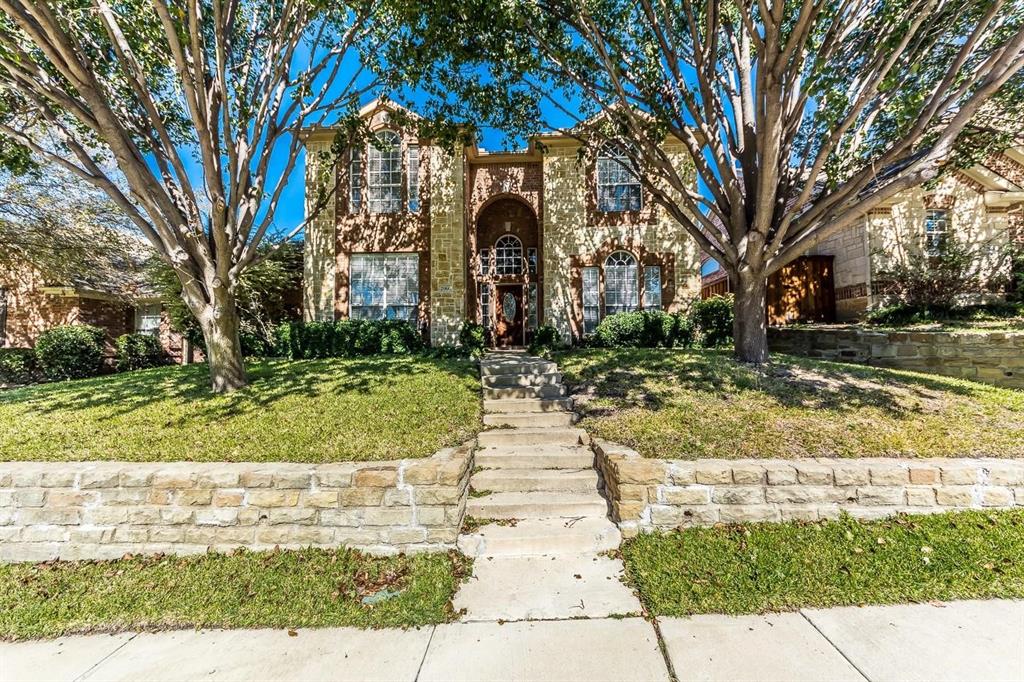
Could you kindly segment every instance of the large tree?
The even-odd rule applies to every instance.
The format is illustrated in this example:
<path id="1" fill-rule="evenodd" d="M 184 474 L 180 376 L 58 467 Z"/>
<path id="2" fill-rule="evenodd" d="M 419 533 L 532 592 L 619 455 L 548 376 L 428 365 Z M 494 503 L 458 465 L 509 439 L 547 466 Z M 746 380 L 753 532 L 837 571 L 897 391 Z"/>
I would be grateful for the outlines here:
<path id="1" fill-rule="evenodd" d="M 967 150 L 1007 143 L 1006 120 L 1018 131 L 1024 61 L 1024 5 L 1014 0 L 513 0 L 467 0 L 453 17 L 442 9 L 415 24 L 422 43 L 439 50 L 446 64 L 438 73 L 436 93 L 442 105 L 512 127 L 544 124 L 580 138 L 592 148 L 609 141 L 619 147 L 653 199 L 731 274 L 736 294 L 735 350 L 739 359 L 757 363 L 767 360 L 765 298 L 767 276 L 901 191 L 933 179 Z M 671 136 L 679 141 L 697 172 L 697 187 L 661 144 Z M 457 100 L 443 96 L 446 89 L 461 93 Z"/>
<path id="2" fill-rule="evenodd" d="M 23 163 L 25 151 L 51 161 L 101 189 L 143 234 L 180 280 L 182 296 L 203 331 L 213 391 L 230 391 L 247 383 L 240 342 L 236 296 L 240 275 L 263 252 L 259 247 L 275 230 L 275 212 L 302 151 L 301 128 L 353 120 L 360 96 L 381 83 L 364 68 L 370 47 L 388 41 L 385 3 L 367 0 L 0 0 L 0 157 L 11 166 Z M 314 196 L 308 214 L 313 215 L 327 198 Z M 123 185 L 107 172 L 108 160 L 121 173 Z M 301 224 L 280 238 L 284 241 L 304 229 Z"/>

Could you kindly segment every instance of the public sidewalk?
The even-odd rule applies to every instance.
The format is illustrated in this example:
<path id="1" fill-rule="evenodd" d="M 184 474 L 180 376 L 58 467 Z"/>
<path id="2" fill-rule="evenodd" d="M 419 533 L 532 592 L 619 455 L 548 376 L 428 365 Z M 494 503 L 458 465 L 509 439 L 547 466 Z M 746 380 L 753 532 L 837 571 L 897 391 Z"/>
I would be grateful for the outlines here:
<path id="1" fill-rule="evenodd" d="M 304 680 L 615 680 L 670 680 L 669 664 L 677 680 L 1024 680 L 1024 601 L 960 601 L 946 604 L 808 610 L 796 613 L 737 617 L 710 615 L 683 619 L 665 618 L 658 622 L 665 646 L 662 654 L 654 626 L 638 618 L 509 622 L 467 622 L 410 630 L 302 629 L 292 636 L 285 630 L 184 631 L 149 634 L 99 635 L 0 645 L 0 680 Z"/>

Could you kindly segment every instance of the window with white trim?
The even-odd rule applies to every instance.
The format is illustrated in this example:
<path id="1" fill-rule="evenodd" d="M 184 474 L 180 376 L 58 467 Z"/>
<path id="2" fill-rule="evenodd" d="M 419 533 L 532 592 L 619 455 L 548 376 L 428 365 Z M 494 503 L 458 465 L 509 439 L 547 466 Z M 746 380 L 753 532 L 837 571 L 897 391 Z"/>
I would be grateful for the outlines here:
<path id="1" fill-rule="evenodd" d="M 599 267 L 583 267 L 582 272 L 582 296 L 584 327 L 584 334 L 590 334 L 595 330 L 600 321 L 600 291 L 599 286 L 600 278 Z"/>
<path id="2" fill-rule="evenodd" d="M 393 213 L 402 211 L 402 160 L 399 136 L 394 131 L 382 131 L 377 134 L 377 142 L 369 146 L 367 167 L 369 209 L 371 213 Z"/>
<path id="3" fill-rule="evenodd" d="M 485 329 L 490 329 L 491 325 L 491 284 L 485 283 L 481 285 L 479 298 L 482 324 Z"/>
<path id="4" fill-rule="evenodd" d="M 363 178 L 362 153 L 360 149 L 352 148 L 349 153 L 349 213 L 358 213 L 362 210 L 363 190 Z"/>
<path id="5" fill-rule="evenodd" d="M 528 329 L 533 330 L 537 329 L 538 323 L 538 293 L 537 284 L 531 282 L 528 286 Z"/>
<path id="6" fill-rule="evenodd" d="M 405 320 L 415 324 L 417 318 L 419 299 L 419 254 L 359 254 L 352 256 L 350 266 L 350 318 L 355 319 L 390 319 Z"/>
<path id="7" fill-rule="evenodd" d="M 628 252 L 620 251 L 610 254 L 605 262 L 604 272 L 605 284 L 605 316 L 635 310 L 637 310 L 639 301 L 638 291 L 639 285 L 637 263 L 636 258 Z"/>
<path id="8" fill-rule="evenodd" d="M 644 266 L 644 284 L 643 307 L 647 310 L 660 310 L 662 306 L 661 271 L 660 266 Z"/>
<path id="9" fill-rule="evenodd" d="M 495 269 L 497 275 L 517 275 L 523 272 L 523 249 L 521 241 L 513 235 L 508 234 L 501 237 L 495 243 Z"/>
<path id="10" fill-rule="evenodd" d="M 489 274 L 490 270 L 490 249 L 484 248 L 479 251 L 479 274 L 485 276 Z"/>
<path id="11" fill-rule="evenodd" d="M 420 208 L 420 183 L 419 179 L 420 163 L 420 154 L 418 145 L 409 145 L 408 150 L 408 210 L 411 212 L 418 212 Z"/>
<path id="12" fill-rule="evenodd" d="M 160 303 L 136 305 L 135 314 L 135 332 L 158 335 L 161 323 L 161 315 L 162 307 Z"/>
<path id="13" fill-rule="evenodd" d="M 639 211 L 642 206 L 642 195 L 641 186 L 628 157 L 617 147 L 607 143 L 598 154 L 596 165 L 597 209 L 603 212 Z"/>
<path id="14" fill-rule="evenodd" d="M 538 265 L 538 252 L 536 247 L 529 247 L 527 250 L 527 258 L 529 273 L 532 274 L 536 274 Z"/>
<path id="15" fill-rule="evenodd" d="M 925 226 L 926 250 L 929 255 L 935 256 L 940 253 L 945 243 L 949 230 L 949 220 L 948 211 L 944 209 L 930 209 L 926 211 L 925 220 Z"/>

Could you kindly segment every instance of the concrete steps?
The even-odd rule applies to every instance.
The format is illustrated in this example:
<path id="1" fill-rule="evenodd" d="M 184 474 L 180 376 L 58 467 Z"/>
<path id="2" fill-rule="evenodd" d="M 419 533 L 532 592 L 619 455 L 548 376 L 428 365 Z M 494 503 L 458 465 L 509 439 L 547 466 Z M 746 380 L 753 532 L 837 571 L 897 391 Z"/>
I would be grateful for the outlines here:
<path id="1" fill-rule="evenodd" d="M 580 519 L 534 519 L 518 521 L 514 526 L 508 525 L 488 524 L 471 533 L 460 536 L 457 547 L 471 557 L 550 556 L 569 554 L 595 554 L 615 549 L 621 542 L 621 533 L 615 524 L 605 518 L 584 518 Z"/>
<path id="2" fill-rule="evenodd" d="M 562 491 L 576 493 L 597 493 L 599 480 L 597 473 L 593 468 L 576 470 L 564 469 L 518 469 L 505 468 L 480 471 L 472 476 L 472 485 L 475 490 L 486 490 L 494 492 L 529 492 L 546 491 L 553 492 Z"/>
<path id="3" fill-rule="evenodd" d="M 484 400 L 523 399 L 552 399 L 564 397 L 567 391 L 563 385 L 545 385 L 541 386 L 491 387 L 483 387 Z"/>
<path id="4" fill-rule="evenodd" d="M 591 517 L 604 518 L 607 513 L 607 503 L 597 492 L 580 493 L 541 491 L 534 492 L 496 492 L 483 497 L 472 498 L 468 500 L 466 513 L 473 518 L 484 519 L 530 519 Z"/>
<path id="5" fill-rule="evenodd" d="M 497 360 L 490 360 L 481 364 L 481 376 L 520 374 L 539 374 L 557 372 L 557 366 L 555 362 L 539 359 L 527 360 L 519 358 L 512 358 Z"/>
<path id="6" fill-rule="evenodd" d="M 483 387 L 498 388 L 538 386 L 550 386 L 561 385 L 561 374 L 557 372 L 546 372 L 548 373 L 514 374 L 502 374 L 482 376 Z"/>
<path id="7" fill-rule="evenodd" d="M 485 468 L 554 469 L 571 469 L 592 468 L 594 463 L 594 454 L 588 446 L 542 445 L 528 446 L 507 446 L 493 447 L 477 451 L 475 458 L 476 466 Z"/>
<path id="8" fill-rule="evenodd" d="M 554 412 L 550 413 L 534 412 L 483 414 L 483 424 L 490 426 L 535 427 L 565 427 L 572 426 L 577 420 L 577 414 L 570 412 Z"/>
<path id="9" fill-rule="evenodd" d="M 483 402 L 484 412 L 489 413 L 561 412 L 570 411 L 572 407 L 572 401 L 568 398 L 545 399 L 541 398 L 524 398 L 490 399 L 485 398 Z"/>
<path id="10" fill-rule="evenodd" d="M 583 430 L 578 428 L 534 428 L 519 428 L 497 429 L 481 432 L 478 437 L 478 445 L 483 448 L 505 446 L 558 445 L 571 446 L 589 443 L 589 438 Z"/>

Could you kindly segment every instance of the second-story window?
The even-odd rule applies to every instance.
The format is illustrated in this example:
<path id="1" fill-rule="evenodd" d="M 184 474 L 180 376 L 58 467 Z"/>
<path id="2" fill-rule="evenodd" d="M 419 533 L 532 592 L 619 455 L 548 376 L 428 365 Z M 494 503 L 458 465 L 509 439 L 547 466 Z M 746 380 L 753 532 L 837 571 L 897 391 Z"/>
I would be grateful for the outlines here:
<path id="1" fill-rule="evenodd" d="M 362 209 L 363 189 L 363 175 L 361 151 L 357 148 L 350 149 L 349 172 L 349 213 L 357 213 Z"/>
<path id="2" fill-rule="evenodd" d="M 513 235 L 504 235 L 498 239 L 495 245 L 495 270 L 497 275 L 517 275 L 523 272 L 523 249 L 521 241 Z"/>
<path id="3" fill-rule="evenodd" d="M 368 183 L 368 204 L 371 213 L 394 213 L 402 210 L 402 186 L 401 149 L 398 135 L 391 131 L 383 131 L 377 134 L 376 144 L 371 144 L 368 150 L 368 167 L 367 171 Z"/>
<path id="4" fill-rule="evenodd" d="M 928 255 L 935 256 L 939 255 L 945 243 L 949 229 L 949 222 L 948 211 L 943 209 L 930 209 L 926 211 L 925 220 L 925 225 L 926 251 Z"/>
<path id="5" fill-rule="evenodd" d="M 642 195 L 640 182 L 633 170 L 629 158 L 613 145 L 606 144 L 599 153 L 596 164 L 597 206 L 599 211 L 608 212 L 636 211 L 642 207 Z"/>
<path id="6" fill-rule="evenodd" d="M 420 154 L 418 145 L 409 145 L 408 150 L 408 210 L 411 212 L 417 212 L 420 208 L 420 180 L 419 176 L 420 164 Z"/>

